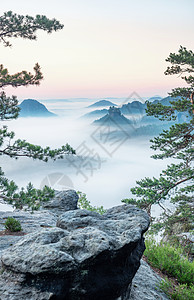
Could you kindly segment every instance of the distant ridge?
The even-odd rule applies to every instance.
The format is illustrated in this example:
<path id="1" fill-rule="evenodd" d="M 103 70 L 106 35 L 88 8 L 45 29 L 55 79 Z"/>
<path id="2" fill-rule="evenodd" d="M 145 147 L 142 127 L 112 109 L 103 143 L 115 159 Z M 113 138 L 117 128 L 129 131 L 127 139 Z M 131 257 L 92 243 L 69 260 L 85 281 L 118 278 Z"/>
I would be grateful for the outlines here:
<path id="1" fill-rule="evenodd" d="M 19 105 L 20 109 L 21 109 L 19 113 L 19 117 L 51 117 L 56 116 L 55 114 L 49 111 L 48 110 L 45 106 L 36 100 L 32 99 L 26 99 Z"/>
<path id="2" fill-rule="evenodd" d="M 103 107 L 118 106 L 110 101 L 106 100 L 101 100 L 99 101 L 98 101 L 93 104 L 89 106 L 88 107 L 88 108 L 99 107 Z"/>
<path id="3" fill-rule="evenodd" d="M 68 99 L 47 99 L 45 100 L 41 100 L 41 102 L 46 103 L 44 104 L 52 102 L 53 103 L 54 102 L 58 102 L 56 103 L 60 102 L 58 103 L 65 102 L 72 102 L 72 100 Z"/>
<path id="4" fill-rule="evenodd" d="M 163 99 L 161 96 L 157 95 L 152 97 L 151 97 L 147 100 L 150 102 L 154 102 L 152 101 L 158 100 L 159 101 Z"/>
<path id="5" fill-rule="evenodd" d="M 122 113 L 126 115 L 135 114 L 144 114 L 145 112 L 146 106 L 147 106 L 146 104 L 139 101 L 133 101 L 133 102 L 122 105 L 122 107 L 120 109 Z"/>
<path id="6" fill-rule="evenodd" d="M 108 109 L 102 109 L 100 110 L 95 110 L 88 113 L 82 116 L 82 118 L 97 118 L 105 116 L 108 112 Z"/>

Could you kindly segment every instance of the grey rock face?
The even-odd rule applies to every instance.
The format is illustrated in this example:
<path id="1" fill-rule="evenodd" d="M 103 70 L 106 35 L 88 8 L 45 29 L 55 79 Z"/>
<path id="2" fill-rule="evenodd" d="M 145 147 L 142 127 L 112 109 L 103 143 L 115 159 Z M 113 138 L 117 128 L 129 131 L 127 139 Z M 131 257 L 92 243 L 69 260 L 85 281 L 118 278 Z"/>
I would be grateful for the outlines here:
<path id="1" fill-rule="evenodd" d="M 50 201 L 43 204 L 43 209 L 46 209 L 58 215 L 70 210 L 74 210 L 77 209 L 77 203 L 79 198 L 75 190 L 67 190 L 65 191 L 57 191 L 56 190 L 54 199 Z"/>
<path id="2" fill-rule="evenodd" d="M 1 212 L 0 210 L 0 231 L 2 231 L 5 229 L 4 224 L 7 218 L 9 217 L 13 217 L 19 221 L 20 221 L 22 228 L 23 232 L 27 234 L 46 227 L 47 228 L 56 226 L 57 216 L 52 213 L 48 211 L 39 211 L 35 212 L 32 214 L 29 212 L 22 211 L 6 212 Z M 3 235 L 5 236 L 0 236 L 0 252 L 7 248 L 11 246 L 21 239 L 22 237 L 23 236 L 9 235 Z"/>
<path id="3" fill-rule="evenodd" d="M 16 210 L 12 212 L 6 212 L 0 211 L 0 231 L 3 231 L 5 229 L 4 224 L 8 217 L 13 217 L 18 220 L 21 224 L 23 232 L 27 234 L 43 228 L 55 227 L 57 220 L 58 216 L 66 211 L 70 210 L 77 209 L 77 205 L 78 197 L 77 193 L 73 190 L 69 190 L 65 191 L 55 191 L 55 195 L 54 199 L 48 202 L 44 203 L 44 206 L 39 211 L 35 211 L 33 214 L 29 211 Z M 14 244 L 22 238 L 22 236 L 11 235 L 7 235 L 1 236 L 0 234 L 0 252 Z"/>
<path id="4" fill-rule="evenodd" d="M 12 247 L 3 252 L 2 259 L 2 266 L 4 271 L 0 280 L 0 292 L 3 296 L 2 300 L 47 299 L 53 299 L 100 300 L 129 299 L 130 285 L 133 278 L 140 265 L 140 259 L 145 248 L 143 238 L 143 234 L 147 229 L 149 225 L 149 219 L 147 214 L 141 210 L 130 205 L 122 205 L 109 210 L 102 216 L 94 212 L 82 210 L 67 211 L 58 218 L 57 227 L 41 229 L 24 237 Z M 10 291 L 8 296 L 7 294 L 8 289 Z"/>
<path id="5" fill-rule="evenodd" d="M 129 299 L 127 300 L 141 300 L 139 299 L 146 300 L 168 300 L 169 298 L 160 290 L 158 286 L 161 280 L 161 279 L 150 267 L 145 261 L 141 260 L 141 265 L 135 276 L 133 280 Z"/>

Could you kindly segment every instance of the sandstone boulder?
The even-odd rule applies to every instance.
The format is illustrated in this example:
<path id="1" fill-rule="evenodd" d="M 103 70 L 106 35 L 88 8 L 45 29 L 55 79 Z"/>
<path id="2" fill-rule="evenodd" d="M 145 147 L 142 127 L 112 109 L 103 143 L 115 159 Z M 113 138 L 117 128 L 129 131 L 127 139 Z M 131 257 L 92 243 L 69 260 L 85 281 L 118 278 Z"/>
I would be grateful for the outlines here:
<path id="1" fill-rule="evenodd" d="M 129 299 L 130 287 L 133 278 L 139 267 L 141 257 L 145 248 L 143 234 L 148 229 L 149 223 L 149 218 L 147 214 L 141 210 L 131 205 L 120 205 L 109 210 L 103 215 L 80 209 L 68 211 L 59 216 L 56 227 L 42 229 L 34 232 L 24 237 L 13 246 L 4 251 L 2 257 L 2 273 L 0 281 L 0 294 L 4 295 L 2 300 L 47 299 L 95 300 L 100 299 L 104 300 Z"/>

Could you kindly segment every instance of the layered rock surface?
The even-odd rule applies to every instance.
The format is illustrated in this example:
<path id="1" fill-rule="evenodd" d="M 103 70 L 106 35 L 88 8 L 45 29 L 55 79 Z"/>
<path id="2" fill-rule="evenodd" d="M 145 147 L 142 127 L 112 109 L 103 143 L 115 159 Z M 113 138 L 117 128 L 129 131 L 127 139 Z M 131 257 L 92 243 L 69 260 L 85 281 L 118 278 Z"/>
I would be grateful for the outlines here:
<path id="1" fill-rule="evenodd" d="M 139 267 L 141 257 L 145 248 L 143 237 L 143 233 L 147 230 L 149 223 L 149 219 L 146 213 L 136 207 L 129 205 L 124 205 L 113 208 L 109 210 L 102 216 L 94 212 L 77 209 L 77 198 L 73 191 L 67 193 L 63 192 L 46 207 L 51 209 L 51 212 L 43 210 L 32 215 L 27 212 L 16 212 L 11 214 L 15 217 L 20 215 L 20 221 L 23 218 L 22 226 L 26 233 L 31 232 L 23 237 L 18 237 L 19 241 L 7 249 L 2 252 L 2 262 L 0 280 L 0 299 L 4 300 L 69 299 L 83 300 L 92 299 L 104 299 L 109 300 L 124 299 L 129 300 L 132 280 Z M 62 213 L 61 205 L 65 205 L 65 198 L 68 198 L 67 203 L 70 201 L 69 211 Z M 32 224 L 32 218 L 34 221 L 34 230 Z M 66 205 L 63 210 L 68 210 Z"/>
<path id="2" fill-rule="evenodd" d="M 39 299 L 38 295 L 44 293 L 47 299 L 116 299 L 120 296 L 124 297 L 128 291 L 128 287 L 132 280 L 139 266 L 141 257 L 145 248 L 143 238 L 143 233 L 147 230 L 149 223 L 149 219 L 146 213 L 132 206 L 127 205 L 123 205 L 110 209 L 107 213 L 102 216 L 94 212 L 83 210 L 74 210 L 68 211 L 60 216 L 55 227 L 42 229 L 34 232 L 28 235 L 23 238 L 13 246 L 5 251 L 2 256 L 2 265 L 5 271 L 2 275 L 4 281 L 13 276 L 16 287 L 17 295 L 15 294 L 13 299 L 24 299 L 20 296 L 26 288 L 28 295 L 28 299 Z M 8 289 L 3 283 L 4 295 Z"/>
<path id="3" fill-rule="evenodd" d="M 4 223 L 8 217 L 13 217 L 18 220 L 21 224 L 23 232 L 27 234 L 43 228 L 55 227 L 59 215 L 69 210 L 77 209 L 78 195 L 74 190 L 68 190 L 66 191 L 56 191 L 54 199 L 45 203 L 41 209 L 41 210 L 33 212 L 33 214 L 28 211 L 16 210 L 13 212 L 6 212 L 0 211 L 0 231 L 4 231 Z M 11 246 L 21 239 L 21 236 L 15 235 L 0 235 L 0 255 L 1 251 Z"/>

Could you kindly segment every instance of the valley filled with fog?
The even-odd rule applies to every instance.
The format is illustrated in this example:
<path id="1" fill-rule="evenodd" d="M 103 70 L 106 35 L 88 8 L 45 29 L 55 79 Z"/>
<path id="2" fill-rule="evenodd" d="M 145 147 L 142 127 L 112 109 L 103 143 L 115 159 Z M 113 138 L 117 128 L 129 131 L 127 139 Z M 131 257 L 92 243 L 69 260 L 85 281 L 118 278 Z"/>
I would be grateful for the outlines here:
<path id="1" fill-rule="evenodd" d="M 15 139 L 24 139 L 31 143 L 43 146 L 49 146 L 52 148 L 57 148 L 67 143 L 71 145 L 77 151 L 77 155 L 68 155 L 63 159 L 55 161 L 50 160 L 47 163 L 26 158 L 12 159 L 1 155 L 1 166 L 9 180 L 14 180 L 19 187 L 26 186 L 30 181 L 37 188 L 41 188 L 46 184 L 55 189 L 64 189 L 71 188 L 86 193 L 88 199 L 92 205 L 98 206 L 102 205 L 106 208 L 121 204 L 121 199 L 131 197 L 130 188 L 135 186 L 136 181 L 146 177 L 158 177 L 161 171 L 170 161 L 155 160 L 149 157 L 155 152 L 150 147 L 149 136 L 143 136 L 127 135 L 120 127 L 120 133 L 116 136 L 108 137 L 108 129 L 104 126 L 102 135 L 102 126 L 98 125 L 95 126 L 91 123 L 96 119 L 86 118 L 82 117 L 95 109 L 87 106 L 94 104 L 95 100 L 83 99 L 76 99 L 72 100 L 55 100 L 41 101 L 47 108 L 51 112 L 55 113 L 57 116 L 49 118 L 37 117 L 20 118 L 3 123 L 16 133 Z M 118 105 L 122 103 L 123 99 L 113 100 Z M 131 124 L 131 131 L 135 130 Z M 106 132 L 106 138 L 102 137 Z M 0 207 L 5 209 L 5 205 Z"/>

